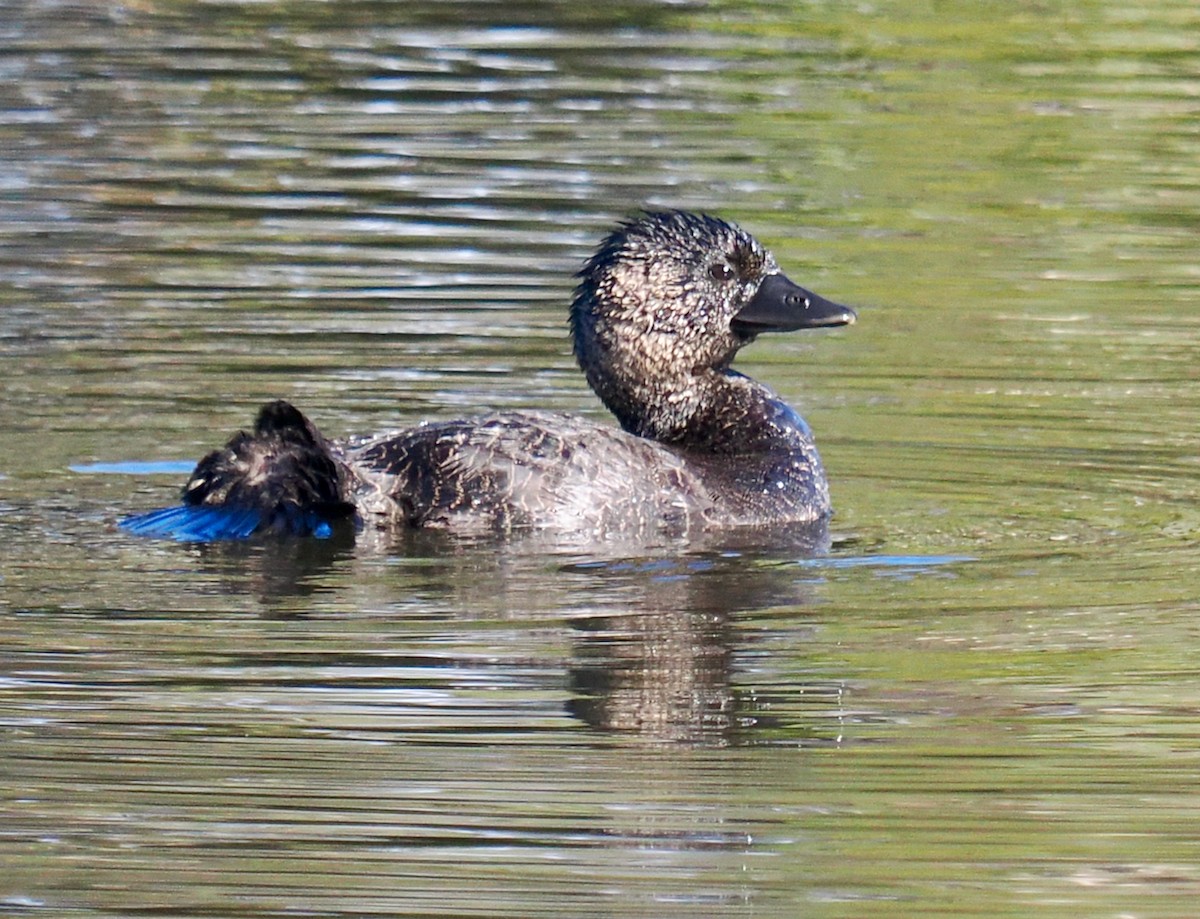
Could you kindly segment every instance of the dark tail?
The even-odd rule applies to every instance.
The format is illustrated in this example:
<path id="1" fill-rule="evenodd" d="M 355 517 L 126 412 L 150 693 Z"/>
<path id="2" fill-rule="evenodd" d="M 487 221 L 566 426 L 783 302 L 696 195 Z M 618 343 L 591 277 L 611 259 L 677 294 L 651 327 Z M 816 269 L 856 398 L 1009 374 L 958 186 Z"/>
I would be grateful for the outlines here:
<path id="1" fill-rule="evenodd" d="M 356 508 L 344 498 L 347 492 L 346 471 L 316 427 L 290 403 L 281 400 L 266 404 L 257 415 L 253 435 L 241 431 L 222 448 L 205 456 L 196 467 L 182 492 L 183 504 L 122 520 L 120 526 L 133 534 L 193 541 L 239 538 L 266 532 L 329 537 L 336 522 L 352 517 Z"/>

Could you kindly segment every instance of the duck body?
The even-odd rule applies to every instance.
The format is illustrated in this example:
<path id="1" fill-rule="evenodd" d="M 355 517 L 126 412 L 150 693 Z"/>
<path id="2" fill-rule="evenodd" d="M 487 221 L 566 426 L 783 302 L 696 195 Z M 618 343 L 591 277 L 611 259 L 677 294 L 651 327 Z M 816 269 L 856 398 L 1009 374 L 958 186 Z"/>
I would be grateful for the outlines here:
<path id="1" fill-rule="evenodd" d="M 685 452 L 578 416 L 543 412 L 504 412 L 461 421 L 428 424 L 341 448 L 344 461 L 353 472 L 353 503 L 367 515 L 385 525 L 446 528 L 457 532 L 504 532 L 530 528 L 593 533 L 599 535 L 661 532 L 676 535 L 717 527 L 815 520 L 830 514 L 829 492 L 812 439 L 796 450 L 756 456 L 752 462 L 722 463 L 709 454 Z"/>
<path id="2" fill-rule="evenodd" d="M 122 526 L 135 533 L 199 540 L 272 531 L 327 536 L 340 521 L 385 528 L 433 527 L 465 534 L 542 530 L 609 536 L 685 535 L 707 529 L 820 522 L 831 514 L 828 484 L 811 432 L 799 415 L 765 386 L 731 369 L 733 355 L 760 333 L 853 323 L 855 313 L 796 286 L 781 273 L 772 256 L 739 227 L 716 218 L 676 211 L 651 212 L 618 227 L 584 266 L 571 308 L 571 328 L 576 357 L 594 391 L 617 418 L 621 428 L 551 411 L 499 412 L 463 420 L 432 422 L 375 437 L 328 441 L 306 417 L 286 401 L 269 402 L 259 413 L 253 433 L 241 433 L 200 461 L 183 491 L 183 506 L 130 518 Z"/>

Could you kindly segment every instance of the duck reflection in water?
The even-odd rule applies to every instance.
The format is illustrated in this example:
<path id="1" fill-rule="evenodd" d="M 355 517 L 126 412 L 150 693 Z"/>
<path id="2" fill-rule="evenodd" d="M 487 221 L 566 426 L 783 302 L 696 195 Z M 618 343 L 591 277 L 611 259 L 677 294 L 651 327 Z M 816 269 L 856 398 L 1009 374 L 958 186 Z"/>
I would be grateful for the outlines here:
<path id="1" fill-rule="evenodd" d="M 795 679 L 811 623 L 810 569 L 797 564 L 818 549 L 800 532 L 717 534 L 708 539 L 667 541 L 624 558 L 568 549 L 572 562 L 541 544 L 492 537 L 465 539 L 432 530 L 399 534 L 388 555 L 406 563 L 381 567 L 377 552 L 364 552 L 350 538 L 265 540 L 250 549 L 228 541 L 180 547 L 225 593 L 254 599 L 260 617 L 271 619 L 301 619 L 333 609 L 403 620 L 417 611 L 457 633 L 474 634 L 475 623 L 485 623 L 479 641 L 515 628 L 521 649 L 507 652 L 507 638 L 497 648 L 493 666 L 496 685 L 536 686 L 547 703 L 596 731 L 660 741 L 712 745 L 776 743 L 819 745 L 835 743 L 842 729 L 844 683 L 824 671 Z M 479 692 L 479 643 L 471 640 L 461 660 L 444 640 L 428 660 L 418 645 L 399 644 L 391 652 L 349 650 L 349 677 L 357 687 L 364 653 L 387 685 L 411 685 L 405 667 L 422 666 L 421 686 L 435 673 L 437 687 L 469 699 Z M 773 657 L 759 659 L 768 639 L 773 652 L 787 646 L 790 678 L 772 677 Z M 331 651 L 326 664 L 336 674 L 338 651 Z M 498 714 L 489 698 L 489 718 Z M 529 715 L 524 707 L 513 718 Z"/>
<path id="2" fill-rule="evenodd" d="M 777 607 L 787 608 L 787 630 L 794 633 L 810 598 L 794 565 L 779 556 L 777 564 L 761 564 L 764 557 L 755 553 L 756 564 L 748 565 L 740 554 L 726 550 L 663 561 L 595 566 L 587 572 L 595 581 L 591 593 L 601 600 L 583 600 L 586 614 L 571 616 L 574 635 L 570 675 L 570 712 L 595 729 L 633 734 L 653 740 L 725 745 L 781 741 L 789 743 L 829 743 L 837 736 L 837 713 L 843 701 L 841 682 L 823 677 L 784 686 L 767 677 L 751 683 L 743 670 L 763 632 L 740 622 Z"/>
<path id="3" fill-rule="evenodd" d="M 740 527 L 824 526 L 831 512 L 828 484 L 811 432 L 801 417 L 768 388 L 730 368 L 736 353 L 761 333 L 849 325 L 855 313 L 792 283 L 762 244 L 734 224 L 702 214 L 651 211 L 614 229 L 583 267 L 569 314 L 575 355 L 591 387 L 620 423 L 620 429 L 569 415 L 541 411 L 492 413 L 468 420 L 435 422 L 367 439 L 329 440 L 296 407 L 279 400 L 261 409 L 253 433 L 241 433 L 201 460 L 183 490 L 183 505 L 123 521 L 130 533 L 202 541 L 272 532 L 327 537 L 340 527 L 387 531 L 430 527 L 462 535 L 540 531 L 599 540 L 662 538 Z"/>

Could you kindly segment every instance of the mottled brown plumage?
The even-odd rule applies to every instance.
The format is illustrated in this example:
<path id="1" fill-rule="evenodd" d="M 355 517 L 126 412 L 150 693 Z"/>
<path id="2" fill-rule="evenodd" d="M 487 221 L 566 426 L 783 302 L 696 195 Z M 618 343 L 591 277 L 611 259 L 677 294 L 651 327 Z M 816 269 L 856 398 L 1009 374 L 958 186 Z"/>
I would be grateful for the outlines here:
<path id="1" fill-rule="evenodd" d="M 260 415 L 254 435 L 241 434 L 202 461 L 184 491 L 185 503 L 201 507 L 252 507 L 263 517 L 259 529 L 318 532 L 303 521 L 328 521 L 352 508 L 362 525 L 389 527 L 436 527 L 462 533 L 542 529 L 597 536 L 681 534 L 723 527 L 821 521 L 831 513 L 828 486 L 810 431 L 801 418 L 765 386 L 729 369 L 736 352 L 761 332 L 840 325 L 854 321 L 853 312 L 794 285 L 781 274 L 773 256 L 741 228 L 715 218 L 681 212 L 653 212 L 621 224 L 582 268 L 570 315 L 574 352 L 589 383 L 621 425 L 621 430 L 568 415 L 544 412 L 503 412 L 465 420 L 429 423 L 362 441 L 327 442 L 307 419 L 287 403 L 270 403 Z"/>

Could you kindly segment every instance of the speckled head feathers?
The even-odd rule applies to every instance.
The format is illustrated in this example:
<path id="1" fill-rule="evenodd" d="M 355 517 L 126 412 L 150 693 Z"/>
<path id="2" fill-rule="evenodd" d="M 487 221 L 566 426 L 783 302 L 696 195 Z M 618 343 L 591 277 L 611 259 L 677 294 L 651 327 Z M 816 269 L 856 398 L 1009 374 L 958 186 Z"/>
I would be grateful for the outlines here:
<path id="1" fill-rule="evenodd" d="M 575 355 L 591 386 L 627 430 L 662 438 L 692 412 L 693 382 L 697 375 L 726 369 L 739 348 L 754 337 L 734 330 L 734 317 L 756 292 L 764 277 L 779 270 L 773 257 L 754 238 L 734 224 L 710 216 L 679 211 L 651 211 L 624 222 L 605 238 L 581 271 L 570 318 Z"/>
<path id="2" fill-rule="evenodd" d="M 680 211 L 648 211 L 619 225 L 601 244 L 579 273 L 580 281 L 571 310 L 571 322 L 577 357 L 583 360 L 596 319 L 629 324 L 639 331 L 671 332 L 687 336 L 698 350 L 696 356 L 716 354 L 715 361 L 728 360 L 743 341 L 731 334 L 731 319 L 757 288 L 764 275 L 779 270 L 772 256 L 751 236 L 736 225 L 711 216 Z"/>

